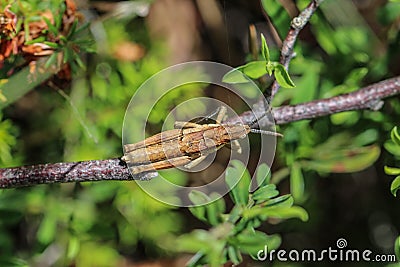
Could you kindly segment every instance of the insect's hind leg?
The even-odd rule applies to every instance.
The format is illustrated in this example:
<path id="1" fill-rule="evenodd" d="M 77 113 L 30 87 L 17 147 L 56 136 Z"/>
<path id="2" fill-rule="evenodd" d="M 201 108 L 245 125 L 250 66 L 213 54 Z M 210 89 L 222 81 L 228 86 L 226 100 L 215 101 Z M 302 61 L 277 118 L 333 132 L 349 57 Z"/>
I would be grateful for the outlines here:
<path id="1" fill-rule="evenodd" d="M 224 121 L 226 117 L 227 109 L 225 106 L 221 106 L 219 109 L 219 110 L 216 120 L 217 123 L 219 124 L 223 123 L 221 122 Z"/>
<path id="2" fill-rule="evenodd" d="M 240 154 L 242 153 L 242 148 L 238 140 L 235 140 L 231 141 L 231 149 L 235 151 Z"/>

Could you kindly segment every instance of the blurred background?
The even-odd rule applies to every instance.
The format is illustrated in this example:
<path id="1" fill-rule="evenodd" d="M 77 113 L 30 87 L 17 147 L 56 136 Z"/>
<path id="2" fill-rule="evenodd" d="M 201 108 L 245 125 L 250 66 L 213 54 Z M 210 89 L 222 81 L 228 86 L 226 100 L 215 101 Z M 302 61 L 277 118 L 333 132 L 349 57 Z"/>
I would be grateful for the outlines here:
<path id="1" fill-rule="evenodd" d="M 33 164 L 113 158 L 122 156 L 121 131 L 125 111 L 130 99 L 140 85 L 153 74 L 174 64 L 196 60 L 210 60 L 235 67 L 260 58 L 260 33 L 265 34 L 273 60 L 279 60 L 279 50 L 293 17 L 309 3 L 304 0 L 257 1 L 235 0 L 199 0 L 105 1 L 18 0 L 0 2 L 2 14 L 0 56 L 0 164 L 2 168 Z M 400 231 L 399 201 L 390 192 L 391 177 L 383 173 L 384 165 L 399 166 L 399 161 L 385 149 L 392 127 L 399 125 L 400 105 L 398 96 L 387 100 L 380 111 L 353 111 L 282 125 L 277 130 L 285 136 L 279 140 L 271 177 L 282 193 L 292 193 L 296 203 L 307 210 L 310 218 L 308 222 L 291 219 L 286 221 L 270 220 L 262 224 L 261 230 L 270 234 L 280 234 L 282 238 L 281 248 L 288 249 L 312 248 L 320 250 L 335 246 L 337 238 L 345 238 L 352 249 L 369 249 L 377 254 L 393 254 L 394 242 Z M 172 240 L 196 228 L 208 229 L 206 225 L 196 220 L 186 209 L 167 206 L 149 197 L 133 182 L 104 181 L 93 183 L 41 185 L 27 188 L 0 191 L 0 266 L 184 266 L 189 256 L 175 251 Z M 400 74 L 400 3 L 377 0 L 326 0 L 301 33 L 295 48 L 296 55 L 290 66 L 290 74 L 297 87 L 293 89 L 281 89 L 272 102 L 273 106 L 295 104 L 354 91 L 369 84 Z M 236 106 L 213 88 L 199 85 L 170 95 L 157 108 L 150 118 L 150 130 L 157 133 L 170 109 L 185 99 L 201 96 L 211 96 Z M 167 173 L 180 183 L 207 183 L 208 174 L 189 176 L 177 169 Z M 223 168 L 229 149 L 221 150 L 209 172 L 216 172 Z M 273 266 L 313 266 L 311 263 L 277 263 Z M 256 81 L 262 90 L 267 90 L 270 82 L 268 78 Z M 263 266 L 246 257 L 242 266 Z M 342 266 L 364 266 L 360 263 L 349 262 Z M 256 162 L 250 162 L 248 168 L 253 173 Z M 251 137 L 255 150 L 258 139 Z M 338 263 L 326 262 L 327 267 Z"/>

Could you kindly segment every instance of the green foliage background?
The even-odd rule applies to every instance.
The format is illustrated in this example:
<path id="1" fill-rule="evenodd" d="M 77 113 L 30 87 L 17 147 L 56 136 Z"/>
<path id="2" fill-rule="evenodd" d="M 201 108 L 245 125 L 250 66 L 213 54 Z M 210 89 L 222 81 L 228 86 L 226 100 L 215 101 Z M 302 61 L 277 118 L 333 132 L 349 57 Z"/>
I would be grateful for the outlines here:
<path id="1" fill-rule="evenodd" d="M 291 220 L 278 224 L 273 219 L 261 224 L 261 231 L 271 234 L 282 234 L 282 248 L 325 248 L 344 236 L 354 248 L 368 248 L 377 253 L 393 253 L 394 238 L 399 232 L 398 200 L 390 194 L 391 178 L 384 174 L 383 165 L 400 166 L 399 160 L 381 148 L 394 125 L 399 125 L 400 105 L 398 96 L 387 100 L 380 111 L 351 111 L 317 119 L 297 122 L 282 126 L 278 130 L 285 136 L 278 144 L 277 157 L 271 180 L 284 194 L 291 193 L 294 204 L 301 205 L 308 211 L 310 219 L 307 223 Z M 129 16 L 92 21 L 102 26 L 106 40 L 100 40 L 93 36 L 95 54 L 79 53 L 86 69 L 76 69 L 70 85 L 64 88 L 42 84 L 34 88 L 28 88 L 29 94 L 1 110 L 0 123 L 0 167 L 8 167 L 32 164 L 121 157 L 121 132 L 124 113 L 130 99 L 136 90 L 147 78 L 169 65 L 170 52 L 168 44 L 150 35 L 146 18 L 137 17 L 133 11 Z M 27 188 L 0 191 L 0 266 L 26 266 L 34 264 L 41 266 L 116 266 L 128 259 L 134 261 L 177 256 L 173 240 L 192 229 L 191 224 L 206 228 L 182 210 L 178 210 L 155 201 L 140 190 L 134 182 L 107 182 L 54 185 L 43 185 Z M 337 17 L 347 0 L 331 1 L 326 0 L 310 22 L 311 27 L 306 29 L 313 37 L 301 37 L 295 48 L 296 55 L 290 66 L 290 74 L 296 86 L 292 89 L 281 89 L 274 99 L 272 105 L 295 104 L 354 91 L 370 83 L 398 75 L 400 71 L 396 65 L 400 56 L 400 35 L 397 27 L 400 16 L 400 4 L 392 1 L 375 8 L 374 19 L 383 29 L 378 37 L 366 23 L 360 23 L 360 16 Z M 261 0 L 262 5 L 276 27 L 280 36 L 284 37 L 291 21 L 288 13 L 277 1 Z M 56 14 L 62 0 L 46 1 L 20 1 L 12 10 L 26 17 L 26 21 L 36 16 L 39 10 L 51 9 Z M 145 56 L 135 63 L 116 59 L 111 52 L 123 41 L 139 43 L 145 48 Z M 179 95 L 172 95 L 170 100 L 161 105 L 152 119 L 152 123 L 156 128 Z M 8 72 L 23 60 L 17 57 L 12 59 L 0 70 L 1 86 L 15 77 Z M 229 8 L 243 9 L 247 6 L 241 0 L 223 4 L 223 14 Z M 208 92 L 196 87 L 180 99 L 195 97 Z M 278 60 L 279 49 L 270 45 L 270 58 Z M 241 65 L 254 60 L 243 49 Z M 251 19 L 261 21 L 260 6 Z M 188 178 L 177 171 L 171 175 L 183 180 Z M 295 2 L 301 10 L 308 2 L 303 0 Z M 382 234 L 377 229 L 383 225 L 390 229 Z M 267 86 L 263 81 L 258 81 L 263 89 Z M 27 88 L 15 87 L 16 93 Z M 67 61 L 76 61 L 76 56 Z M 190 248 L 179 248 L 191 252 Z"/>

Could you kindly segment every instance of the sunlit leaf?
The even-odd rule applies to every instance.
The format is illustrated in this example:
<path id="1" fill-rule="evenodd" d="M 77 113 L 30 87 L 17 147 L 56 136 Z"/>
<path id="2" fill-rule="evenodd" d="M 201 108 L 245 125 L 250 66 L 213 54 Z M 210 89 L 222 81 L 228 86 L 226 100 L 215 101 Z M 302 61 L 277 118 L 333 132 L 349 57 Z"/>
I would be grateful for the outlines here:
<path id="1" fill-rule="evenodd" d="M 72 259 L 76 257 L 76 256 L 79 252 L 80 244 L 79 238 L 78 238 L 75 236 L 74 236 L 69 239 L 67 251 L 67 257 L 68 259 Z"/>
<path id="2" fill-rule="evenodd" d="M 390 190 L 391 190 L 392 193 L 396 198 L 397 192 L 400 188 L 400 176 L 397 176 L 392 183 L 391 186 Z"/>
<path id="3" fill-rule="evenodd" d="M 254 79 L 256 79 L 266 74 L 267 73 L 266 68 L 266 61 L 254 61 L 246 64 L 228 72 L 228 73 L 224 75 L 223 80 L 223 82 L 228 83 L 234 84 L 237 83 L 246 83 L 250 81 L 249 78 Z"/>
<path id="4" fill-rule="evenodd" d="M 287 195 L 283 195 L 274 199 L 272 199 L 263 203 L 263 207 L 291 207 L 293 204 L 293 199 L 291 195 L 289 194 L 285 194 Z"/>
<path id="5" fill-rule="evenodd" d="M 309 217 L 307 211 L 301 207 L 297 206 L 293 206 L 291 207 L 286 207 L 280 208 L 282 207 L 274 208 L 266 208 L 262 209 L 261 214 L 266 216 L 269 218 L 288 219 L 293 218 L 297 218 L 303 221 L 307 221 Z"/>
<path id="6" fill-rule="evenodd" d="M 229 246 L 228 245 L 227 251 L 229 259 L 232 263 L 236 265 L 242 262 L 243 259 L 241 254 L 238 248 L 237 247 Z"/>
<path id="7" fill-rule="evenodd" d="M 294 163 L 292 166 L 290 176 L 290 190 L 291 194 L 296 202 L 300 202 L 303 201 L 304 197 L 304 178 L 302 173 L 301 168 L 298 163 Z"/>
<path id="8" fill-rule="evenodd" d="M 397 145 L 391 140 L 388 141 L 384 143 L 384 148 L 390 153 L 395 156 L 400 157 L 400 147 Z"/>
<path id="9" fill-rule="evenodd" d="M 277 81 L 282 87 L 289 88 L 294 88 L 295 86 L 294 82 L 291 79 L 287 71 L 282 64 L 277 64 L 275 67 L 274 71 L 274 75 Z"/>
<path id="10" fill-rule="evenodd" d="M 226 74 L 225 74 L 222 80 L 223 82 L 231 84 L 242 83 L 247 83 L 251 80 L 242 73 L 239 69 L 235 69 L 230 71 Z"/>
<path id="11" fill-rule="evenodd" d="M 397 126 L 396 126 L 392 129 L 391 134 L 391 138 L 394 143 L 399 146 L 400 146 L 400 135 L 397 129 Z"/>
<path id="12" fill-rule="evenodd" d="M 41 43 L 45 41 L 47 39 L 43 36 L 41 36 L 35 39 L 31 40 L 25 42 L 26 45 L 29 45 L 37 43 Z"/>
<path id="13" fill-rule="evenodd" d="M 47 244 L 51 242 L 54 238 L 56 234 L 56 226 L 57 220 L 52 214 L 48 214 L 48 215 L 44 217 L 38 230 L 37 235 L 38 240 L 43 244 Z"/>
<path id="14" fill-rule="evenodd" d="M 398 236 L 395 241 L 394 247 L 394 251 L 398 261 L 400 261 L 400 236 Z"/>
<path id="15" fill-rule="evenodd" d="M 400 168 L 391 167 L 387 166 L 384 166 L 384 170 L 386 174 L 391 175 L 399 175 L 400 173 Z"/>
<path id="16" fill-rule="evenodd" d="M 246 232 L 245 232 L 238 234 L 235 238 L 237 239 L 239 250 L 247 254 L 256 255 L 259 250 L 264 248 L 265 245 L 270 245 L 271 241 L 276 242 L 281 240 L 275 240 L 274 241 L 275 237 L 271 237 L 264 233 L 259 231 L 255 231 L 254 233 Z"/>
<path id="17" fill-rule="evenodd" d="M 212 225 L 216 225 L 221 222 L 221 217 L 222 213 L 225 211 L 225 207 L 224 202 L 221 196 L 222 195 L 220 195 L 216 193 L 213 193 L 210 195 L 211 199 L 215 199 L 216 200 L 212 202 L 206 205 L 205 205 L 207 217 L 207 221 Z"/>
<path id="18" fill-rule="evenodd" d="M 229 166 L 226 171 L 226 175 L 225 179 L 227 184 L 231 190 L 230 194 L 233 200 L 236 204 L 240 204 L 244 205 L 247 204 L 249 195 L 250 175 L 248 171 L 241 161 L 237 160 L 232 160 L 231 163 L 232 167 Z"/>
<path id="19" fill-rule="evenodd" d="M 266 40 L 263 34 L 261 34 L 261 40 L 262 50 L 261 48 L 262 55 L 265 60 L 266 61 L 270 61 L 270 57 L 269 50 Z"/>
<path id="20" fill-rule="evenodd" d="M 276 186 L 274 184 L 271 184 L 264 186 L 256 190 L 252 196 L 252 198 L 258 202 L 262 202 L 270 199 L 271 198 L 275 197 L 280 193 L 278 192 L 280 191 L 276 190 Z"/>
<path id="21" fill-rule="evenodd" d="M 241 67 L 240 68 L 241 71 L 247 76 L 253 79 L 255 79 L 259 78 L 267 73 L 266 68 L 266 61 L 252 61 Z"/>

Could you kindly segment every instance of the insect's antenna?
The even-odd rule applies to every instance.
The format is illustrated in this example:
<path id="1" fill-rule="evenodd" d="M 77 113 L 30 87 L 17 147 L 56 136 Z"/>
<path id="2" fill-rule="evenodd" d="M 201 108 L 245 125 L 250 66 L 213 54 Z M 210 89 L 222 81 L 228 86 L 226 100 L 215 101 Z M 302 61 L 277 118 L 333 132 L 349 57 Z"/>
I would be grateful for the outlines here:
<path id="1" fill-rule="evenodd" d="M 259 117 L 257 119 L 257 117 L 247 125 L 251 126 L 250 127 L 254 126 L 256 123 L 267 115 L 266 111 L 265 113 L 264 113 Z"/>
<path id="2" fill-rule="evenodd" d="M 267 135 L 274 136 L 283 137 L 283 135 L 279 133 L 271 131 L 269 131 L 258 129 L 250 129 L 250 132 L 255 133 L 257 133 Z"/>

